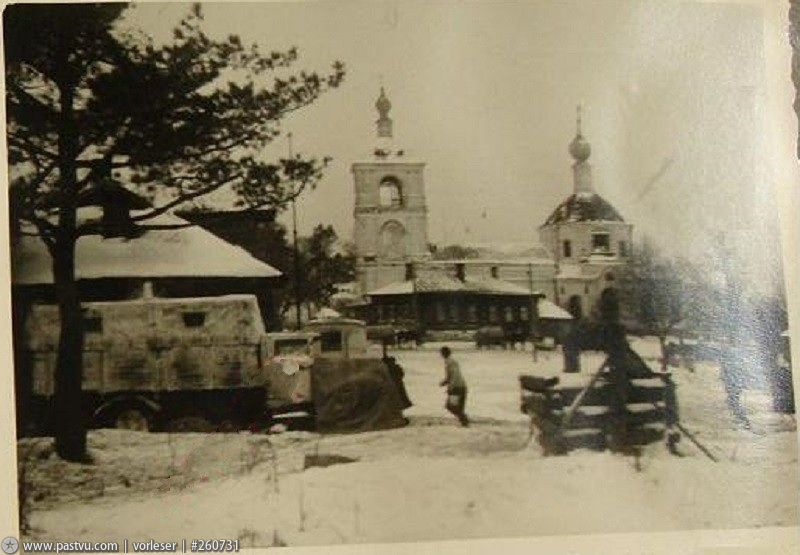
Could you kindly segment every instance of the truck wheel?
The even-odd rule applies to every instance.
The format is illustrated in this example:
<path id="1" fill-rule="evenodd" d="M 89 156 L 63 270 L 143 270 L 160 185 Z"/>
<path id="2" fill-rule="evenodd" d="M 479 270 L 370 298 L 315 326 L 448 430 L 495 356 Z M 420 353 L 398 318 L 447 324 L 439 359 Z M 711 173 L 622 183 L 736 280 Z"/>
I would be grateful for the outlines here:
<path id="1" fill-rule="evenodd" d="M 151 424 L 150 420 L 150 416 L 146 410 L 138 407 L 131 407 L 120 410 L 117 414 L 114 422 L 117 429 L 121 429 L 145 432 L 150 431 Z"/>

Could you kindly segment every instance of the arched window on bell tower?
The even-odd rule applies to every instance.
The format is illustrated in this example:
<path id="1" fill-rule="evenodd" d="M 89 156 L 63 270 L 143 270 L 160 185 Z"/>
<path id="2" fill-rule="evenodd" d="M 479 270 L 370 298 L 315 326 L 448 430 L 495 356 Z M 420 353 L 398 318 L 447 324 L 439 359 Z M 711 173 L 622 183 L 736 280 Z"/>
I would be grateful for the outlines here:
<path id="1" fill-rule="evenodd" d="M 379 187 L 379 198 L 380 206 L 384 208 L 400 208 L 403 206 L 402 187 L 401 183 L 395 176 L 387 176 L 381 180 Z"/>

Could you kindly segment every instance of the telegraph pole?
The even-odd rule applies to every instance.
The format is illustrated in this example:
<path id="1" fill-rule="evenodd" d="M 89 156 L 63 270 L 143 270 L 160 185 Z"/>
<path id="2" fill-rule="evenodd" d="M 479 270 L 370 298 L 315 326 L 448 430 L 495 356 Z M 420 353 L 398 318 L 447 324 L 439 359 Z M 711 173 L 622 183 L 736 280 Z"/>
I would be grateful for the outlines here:
<path id="1" fill-rule="evenodd" d="M 294 283 L 294 289 L 296 316 L 296 325 L 298 330 L 302 328 L 301 311 L 302 302 L 301 295 L 300 268 L 300 260 L 297 225 L 296 196 L 296 184 L 292 181 L 292 189 L 291 202 L 293 229 L 293 261 Z M 289 160 L 293 159 L 292 137 L 293 138 L 292 132 L 288 132 L 287 137 Z"/>
<path id="2" fill-rule="evenodd" d="M 531 342 L 532 358 L 533 363 L 537 362 L 536 339 L 535 335 L 538 331 L 536 328 L 538 324 L 538 316 L 537 298 L 534 293 L 533 263 L 529 261 L 528 272 L 530 291 L 530 298 L 528 319 L 529 323 L 529 334 Z M 533 322 L 536 317 L 537 322 Z"/>

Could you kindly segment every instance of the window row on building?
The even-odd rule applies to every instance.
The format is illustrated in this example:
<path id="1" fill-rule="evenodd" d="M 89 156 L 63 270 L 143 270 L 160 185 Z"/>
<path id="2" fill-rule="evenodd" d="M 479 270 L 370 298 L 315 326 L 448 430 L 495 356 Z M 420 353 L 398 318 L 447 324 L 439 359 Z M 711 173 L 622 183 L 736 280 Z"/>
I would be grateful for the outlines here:
<path id="1" fill-rule="evenodd" d="M 527 304 L 494 302 L 482 303 L 439 300 L 431 304 L 420 307 L 420 316 L 429 322 L 437 324 L 458 323 L 478 324 L 483 323 L 495 324 L 514 323 L 527 323 L 530 319 L 530 308 Z M 413 307 L 406 303 L 381 303 L 372 307 L 371 319 L 376 323 L 387 323 L 415 319 Z"/>

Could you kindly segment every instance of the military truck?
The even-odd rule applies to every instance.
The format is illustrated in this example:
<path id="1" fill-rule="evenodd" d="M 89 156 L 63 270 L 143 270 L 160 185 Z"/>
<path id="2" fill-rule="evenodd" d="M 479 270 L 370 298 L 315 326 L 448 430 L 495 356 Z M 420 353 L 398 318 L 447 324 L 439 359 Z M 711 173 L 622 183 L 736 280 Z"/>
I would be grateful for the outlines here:
<path id="1" fill-rule="evenodd" d="M 265 424 L 278 413 L 303 407 L 313 415 L 324 430 L 345 431 L 398 426 L 404 422 L 396 394 L 381 359 L 366 357 L 365 327 L 357 321 L 329 322 L 318 331 L 265 333 L 256 298 L 250 294 L 195 298 L 145 298 L 126 301 L 93 302 L 83 304 L 85 337 L 83 382 L 85 416 L 90 426 L 146 430 L 203 431 Z M 34 417 L 45 430 L 51 429 L 54 416 L 51 411 L 59 328 L 57 306 L 35 304 L 25 325 L 32 370 Z M 337 329 L 342 342 L 334 346 Z M 351 339 L 362 333 L 365 340 Z"/>
<path id="2" fill-rule="evenodd" d="M 296 421 L 304 416 L 312 421 L 317 430 L 325 432 L 349 432 L 400 427 L 407 423 L 401 412 L 406 407 L 402 385 L 396 383 L 384 359 L 370 352 L 365 322 L 341 317 L 311 320 L 302 332 L 289 332 L 281 334 L 268 334 L 268 351 L 271 362 L 267 370 L 268 404 L 272 419 L 280 420 L 281 416 L 289 415 Z M 290 353 L 285 345 L 292 345 Z"/>

